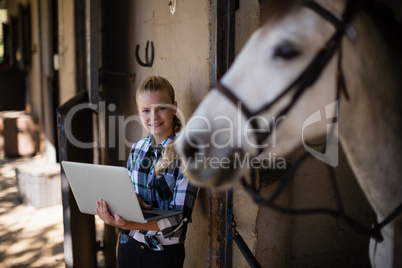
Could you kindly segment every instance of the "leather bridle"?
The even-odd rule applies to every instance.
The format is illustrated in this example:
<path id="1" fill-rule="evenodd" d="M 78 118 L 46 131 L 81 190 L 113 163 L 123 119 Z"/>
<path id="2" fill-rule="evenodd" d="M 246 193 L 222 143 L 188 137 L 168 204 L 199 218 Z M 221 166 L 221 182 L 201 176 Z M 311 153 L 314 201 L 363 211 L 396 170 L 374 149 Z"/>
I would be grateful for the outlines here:
<path id="1" fill-rule="evenodd" d="M 304 4 L 304 6 L 312 10 L 335 26 L 336 31 L 326 43 L 324 47 L 318 51 L 306 69 L 273 100 L 255 111 L 243 104 L 239 106 L 237 105 L 242 102 L 231 89 L 219 82 L 213 87 L 222 94 L 236 106 L 240 107 L 243 115 L 249 120 L 251 127 L 255 130 L 259 129 L 257 122 L 254 118 L 259 115 L 268 111 L 283 98 L 294 91 L 289 103 L 279 111 L 278 118 L 287 114 L 306 90 L 315 83 L 336 52 L 338 51 L 337 82 L 337 88 L 336 97 L 338 101 L 342 92 L 348 100 L 349 98 L 342 70 L 342 46 L 341 48 L 342 37 L 346 34 L 353 43 L 357 40 L 357 35 L 354 29 L 350 24 L 354 15 L 356 7 L 353 0 L 348 0 L 341 20 L 339 19 L 329 11 L 315 2 L 311 1 Z M 337 183 L 335 177 L 334 170 L 328 165 L 329 176 L 333 190 L 338 210 L 323 208 L 299 209 L 292 209 L 273 204 L 276 199 L 291 180 L 295 172 L 310 154 L 306 153 L 298 159 L 268 199 L 261 196 L 257 187 L 255 170 L 252 168 L 252 182 L 248 183 L 243 177 L 242 184 L 257 204 L 264 205 L 283 213 L 299 215 L 325 214 L 337 218 L 342 219 L 356 232 L 367 234 L 378 242 L 380 242 L 384 239 L 381 233 L 381 229 L 397 217 L 402 211 L 402 204 L 395 208 L 393 212 L 385 218 L 382 222 L 378 223 L 376 214 L 374 217 L 374 224 L 373 228 L 368 228 L 351 217 L 346 214 L 341 199 Z M 258 144 L 263 145 L 264 141 L 272 134 L 269 130 L 274 128 L 270 125 L 267 131 L 254 131 Z M 259 154 L 264 150 L 263 146 L 259 146 Z M 332 119 L 337 120 L 336 115 Z"/>
<path id="2" fill-rule="evenodd" d="M 342 21 L 340 20 L 330 12 L 318 4 L 312 1 L 303 5 L 316 12 L 335 26 L 336 31 L 326 43 L 324 47 L 317 52 L 315 56 L 305 70 L 271 102 L 264 105 L 260 108 L 253 112 L 250 108 L 243 104 L 239 106 L 244 116 L 249 120 L 251 127 L 255 130 L 259 128 L 256 120 L 252 120 L 256 116 L 268 111 L 284 97 L 294 91 L 291 101 L 278 113 L 277 118 L 285 115 L 294 105 L 300 97 L 308 88 L 314 84 L 321 74 L 336 52 L 339 51 L 338 75 L 337 88 L 338 93 L 343 92 L 348 99 L 349 97 L 346 90 L 341 64 L 341 42 L 343 36 L 346 32 L 352 41 L 357 41 L 357 36 L 353 28 L 349 24 L 352 18 L 353 7 L 350 3 L 354 1 L 348 1 Z M 219 82 L 215 85 L 215 89 L 221 93 L 235 105 L 242 102 L 233 92 L 231 89 Z M 269 129 L 274 129 L 270 126 L 266 132 L 254 131 L 258 145 L 261 145 L 268 138 L 271 133 Z M 263 152 L 263 146 L 259 146 L 259 153 Z"/>

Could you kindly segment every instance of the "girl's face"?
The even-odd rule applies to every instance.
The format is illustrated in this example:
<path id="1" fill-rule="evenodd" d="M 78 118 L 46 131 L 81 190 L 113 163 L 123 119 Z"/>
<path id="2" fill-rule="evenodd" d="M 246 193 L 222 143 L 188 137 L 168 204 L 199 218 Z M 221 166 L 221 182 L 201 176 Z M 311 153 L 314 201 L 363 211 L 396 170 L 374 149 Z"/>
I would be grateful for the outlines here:
<path id="1" fill-rule="evenodd" d="M 154 136 L 156 144 L 160 143 L 173 133 L 173 116 L 176 112 L 177 103 L 175 102 L 172 104 L 166 90 L 160 90 L 152 92 L 145 92 L 138 95 L 137 100 L 137 105 L 139 113 L 142 123 L 146 130 Z"/>

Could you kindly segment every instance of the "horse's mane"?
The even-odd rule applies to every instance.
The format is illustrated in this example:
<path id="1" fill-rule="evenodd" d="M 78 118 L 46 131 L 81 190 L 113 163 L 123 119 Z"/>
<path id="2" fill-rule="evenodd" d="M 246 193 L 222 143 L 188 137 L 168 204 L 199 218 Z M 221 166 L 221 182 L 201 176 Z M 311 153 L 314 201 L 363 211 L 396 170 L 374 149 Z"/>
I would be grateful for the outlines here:
<path id="1" fill-rule="evenodd" d="M 293 8 L 299 4 L 303 2 L 303 0 L 260 0 L 261 12 L 261 24 L 264 24 L 267 20 L 274 19 L 276 20 L 281 18 L 287 14 Z"/>
<path id="2" fill-rule="evenodd" d="M 370 16 L 374 23 L 376 27 L 378 27 L 379 31 L 383 37 L 395 51 L 401 52 L 402 36 L 402 24 L 398 22 L 398 21 L 395 15 L 396 10 L 392 10 L 392 8 L 383 1 L 373 0 L 359 0 L 360 5 L 363 10 Z"/>
<path id="3" fill-rule="evenodd" d="M 375 24 L 379 29 L 385 39 L 388 40 L 396 51 L 400 50 L 400 44 L 402 44 L 402 24 L 399 23 L 395 15 L 399 11 L 392 9 L 396 7 L 391 5 L 386 0 L 351 0 L 365 10 L 367 14 L 371 17 Z M 279 20 L 285 16 L 294 8 L 308 1 L 309 0 L 260 0 L 261 10 L 261 24 L 263 24 L 269 20 Z M 338 1 L 340 0 L 333 0 Z"/>
<path id="4" fill-rule="evenodd" d="M 279 19 L 287 14 L 294 7 L 311 0 L 259 0 L 261 9 L 261 21 L 264 22 L 268 19 L 274 18 Z M 378 18 L 389 23 L 395 24 L 395 23 L 400 25 L 395 17 L 399 12 L 402 13 L 402 10 L 397 10 L 398 8 L 397 4 L 392 4 L 392 1 L 388 0 L 352 0 L 359 4 L 359 5 L 363 6 Z"/>

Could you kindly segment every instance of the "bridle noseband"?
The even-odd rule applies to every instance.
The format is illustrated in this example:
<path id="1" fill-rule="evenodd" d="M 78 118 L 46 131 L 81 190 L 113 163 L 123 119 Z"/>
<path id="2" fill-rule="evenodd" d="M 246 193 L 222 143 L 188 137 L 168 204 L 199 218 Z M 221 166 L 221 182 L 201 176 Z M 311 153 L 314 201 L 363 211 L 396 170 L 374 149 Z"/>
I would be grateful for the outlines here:
<path id="1" fill-rule="evenodd" d="M 341 20 L 339 19 L 329 11 L 315 2 L 311 1 L 304 4 L 305 7 L 309 8 L 334 25 L 336 29 L 335 33 L 330 38 L 322 49 L 318 51 L 310 63 L 294 81 L 287 87 L 271 102 L 264 105 L 256 111 L 252 111 L 250 108 L 243 104 L 239 106 L 243 115 L 250 120 L 251 127 L 255 130 L 259 129 L 256 121 L 252 119 L 256 116 L 268 111 L 285 96 L 295 90 L 289 103 L 279 111 L 278 118 L 287 114 L 304 92 L 317 81 L 321 74 L 336 52 L 338 51 L 337 82 L 337 89 L 336 96 L 338 101 L 342 92 L 348 100 L 349 98 L 342 70 L 342 49 L 341 45 L 342 37 L 346 34 L 353 43 L 357 40 L 357 35 L 353 27 L 350 26 L 356 7 L 353 0 L 348 0 Z M 333 188 L 338 210 L 323 208 L 301 209 L 290 209 L 274 204 L 275 199 L 280 195 L 284 188 L 291 180 L 295 172 L 303 162 L 310 154 L 306 153 L 296 161 L 292 168 L 280 182 L 278 186 L 269 198 L 262 198 L 256 185 L 255 178 L 250 185 L 243 177 L 242 184 L 257 204 L 265 205 L 283 213 L 298 215 L 325 214 L 337 218 L 343 219 L 351 228 L 357 232 L 367 234 L 379 242 L 383 241 L 383 237 L 381 233 L 382 228 L 396 218 L 398 214 L 402 213 L 402 204 L 400 205 L 380 223 L 378 223 L 375 215 L 374 228 L 367 228 L 362 224 L 346 214 L 341 200 L 333 169 L 328 166 L 330 180 Z M 242 102 L 233 92 L 232 90 L 218 81 L 214 88 L 222 94 L 236 106 Z M 261 145 L 271 134 L 272 125 L 271 124 L 266 132 L 255 131 L 256 139 L 259 145 Z M 262 146 L 259 146 L 259 154 L 264 150 Z M 335 121 L 337 117 L 333 117 Z M 251 173 L 255 173 L 254 169 Z"/>

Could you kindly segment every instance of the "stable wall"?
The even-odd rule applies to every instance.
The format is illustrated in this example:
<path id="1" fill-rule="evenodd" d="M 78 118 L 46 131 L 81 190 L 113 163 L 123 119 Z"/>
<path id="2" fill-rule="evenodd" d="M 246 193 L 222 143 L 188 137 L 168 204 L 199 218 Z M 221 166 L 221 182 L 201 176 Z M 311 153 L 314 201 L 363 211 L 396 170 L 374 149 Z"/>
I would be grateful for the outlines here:
<path id="1" fill-rule="evenodd" d="M 148 0 L 127 1 L 103 1 L 101 7 L 102 12 L 101 29 L 102 72 L 100 73 L 101 99 L 105 101 L 106 111 L 105 129 L 113 131 L 107 135 L 116 137 L 114 149 L 109 142 L 103 149 L 102 156 L 102 163 L 125 165 L 128 153 L 132 143 L 144 136 L 147 135 L 138 121 L 133 120 L 129 122 L 129 117 L 137 114 L 135 99 L 136 88 L 141 81 L 148 76 L 155 75 L 162 76 L 168 79 L 175 89 L 179 110 L 179 114 L 184 116 L 184 124 L 203 97 L 208 93 L 210 86 L 210 38 L 209 19 L 210 13 L 208 1 L 191 1 L 177 0 L 175 14 L 170 13 L 169 1 Z M 209 191 L 203 188 L 199 194 L 193 213 L 193 222 L 189 225 L 188 236 L 186 242 L 186 254 L 185 267 L 206 267 L 208 262 L 209 246 L 208 230 L 209 226 L 209 207 L 208 203 Z M 141 60 L 145 62 L 145 47 L 148 40 L 153 42 L 155 50 L 155 57 L 152 67 L 143 67 L 138 64 L 135 57 L 136 44 L 140 44 L 139 55 Z M 120 128 L 112 128 L 113 120 L 119 125 L 119 117 L 128 121 Z M 108 109 L 113 103 L 116 110 Z M 149 45 L 149 55 L 151 55 L 151 45 Z"/>
<path id="2" fill-rule="evenodd" d="M 266 207 L 260 206 L 257 224 L 258 237 L 256 255 L 263 267 L 369 267 L 368 249 L 369 241 L 368 236 L 356 233 L 349 228 L 344 221 L 325 215 L 314 215 L 304 216 L 284 215 Z M 287 208 L 304 209 L 322 207 L 336 209 L 336 203 L 326 164 L 314 158 L 308 158 L 303 165 L 299 168 L 290 184 L 286 186 L 276 203 Z M 339 164 L 334 170 L 340 193 L 346 213 L 369 227 L 372 220 L 373 213 L 367 201 L 352 172 L 341 147 L 339 147 Z M 261 194 L 267 198 L 278 186 L 278 180 L 284 178 L 285 172 L 271 172 L 269 176 L 261 179 Z M 299 147 L 296 151 L 286 158 L 290 167 L 305 151 L 305 147 Z M 313 141 L 321 146 L 324 144 L 322 139 Z"/>
<path id="3" fill-rule="evenodd" d="M 191 1 L 177 0 L 175 13 L 171 14 L 168 1 L 152 0 L 136 1 L 132 7 L 130 24 L 138 26 L 133 29 L 130 41 L 130 68 L 136 71 L 135 89 L 144 77 L 152 75 L 158 75 L 167 78 L 175 88 L 179 111 L 187 120 L 205 95 L 209 92 L 210 84 L 210 50 L 209 7 L 208 1 Z M 209 238 L 208 234 L 209 220 L 208 195 L 207 190 L 202 189 L 195 206 L 193 214 L 193 222 L 189 226 L 188 236 L 186 242 L 186 254 L 185 267 L 206 267 L 209 253 Z M 155 58 L 152 68 L 141 67 L 136 61 L 134 48 L 138 43 L 140 47 L 139 57 L 145 62 L 145 45 L 148 40 L 153 41 L 155 49 Z"/>

